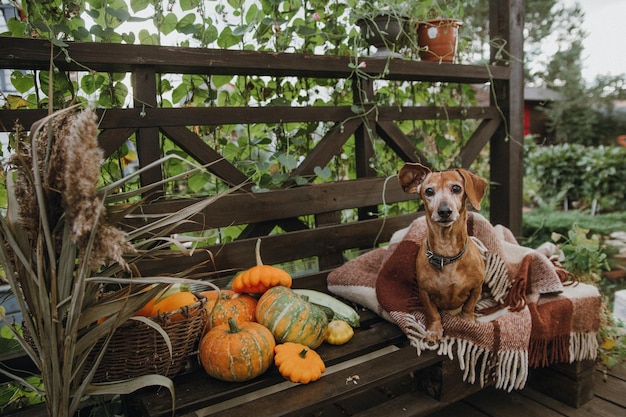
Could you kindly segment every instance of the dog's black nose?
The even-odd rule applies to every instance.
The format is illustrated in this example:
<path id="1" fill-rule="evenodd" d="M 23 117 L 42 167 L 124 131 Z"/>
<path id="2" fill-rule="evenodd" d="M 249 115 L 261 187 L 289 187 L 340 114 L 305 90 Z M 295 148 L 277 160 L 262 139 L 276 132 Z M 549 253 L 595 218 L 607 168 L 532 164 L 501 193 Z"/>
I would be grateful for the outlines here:
<path id="1" fill-rule="evenodd" d="M 441 218 L 445 219 L 449 218 L 452 213 L 452 209 L 446 204 L 444 204 L 439 207 L 437 212 L 440 217 Z"/>

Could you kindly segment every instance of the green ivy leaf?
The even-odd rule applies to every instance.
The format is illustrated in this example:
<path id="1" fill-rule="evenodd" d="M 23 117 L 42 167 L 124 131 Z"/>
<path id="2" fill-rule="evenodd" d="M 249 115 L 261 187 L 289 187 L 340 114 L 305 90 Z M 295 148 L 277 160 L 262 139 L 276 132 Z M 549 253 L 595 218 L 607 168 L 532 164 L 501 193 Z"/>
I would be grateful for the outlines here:
<path id="1" fill-rule="evenodd" d="M 188 86 L 185 84 L 179 84 L 172 92 L 172 102 L 174 103 L 178 103 L 182 101 L 187 97 L 188 93 Z"/>
<path id="2" fill-rule="evenodd" d="M 130 0 L 130 4 L 132 11 L 136 13 L 145 9 L 150 5 L 150 1 L 148 0 Z"/>
<path id="3" fill-rule="evenodd" d="M 161 32 L 166 35 L 172 32 L 176 29 L 178 23 L 178 19 L 174 13 L 169 13 L 163 18 L 161 26 Z"/>
<path id="4" fill-rule="evenodd" d="M 248 25 L 236 26 L 232 33 L 236 36 L 242 36 L 249 32 L 253 29 L 253 25 L 252 24 Z"/>
<path id="5" fill-rule="evenodd" d="M 234 76 L 230 75 L 215 75 L 211 77 L 211 79 L 212 83 L 215 88 L 218 88 L 231 82 Z"/>
<path id="6" fill-rule="evenodd" d="M 68 44 L 59 39 L 52 39 L 52 41 L 53 45 L 54 45 L 61 48 L 65 48 L 69 46 Z"/>
<path id="7" fill-rule="evenodd" d="M 234 36 L 230 27 L 226 27 L 221 33 L 218 38 L 217 41 L 219 47 L 226 49 L 235 45 L 242 39 L 238 36 Z"/>
<path id="8" fill-rule="evenodd" d="M 187 184 L 189 188 L 193 193 L 197 193 L 201 191 L 206 185 L 210 181 L 210 176 L 205 173 L 195 173 L 188 178 Z"/>
<path id="9" fill-rule="evenodd" d="M 194 23 L 196 18 L 195 14 L 187 14 L 177 23 L 176 27 L 179 32 L 183 34 L 195 34 L 196 30 Z"/>
<path id="10" fill-rule="evenodd" d="M 284 154 L 280 154 L 277 158 L 280 164 L 284 166 L 288 169 L 291 170 L 296 168 L 297 166 L 297 160 L 290 155 Z"/>
<path id="11" fill-rule="evenodd" d="M 295 176 L 293 179 L 297 185 L 305 185 L 308 183 L 307 179 L 301 176 Z"/>
<path id="12" fill-rule="evenodd" d="M 7 22 L 7 26 L 11 34 L 11 36 L 16 37 L 23 37 L 26 31 L 26 23 L 25 21 L 23 22 L 14 18 L 12 18 Z"/>
<path id="13" fill-rule="evenodd" d="M 90 94 L 94 93 L 97 89 L 96 81 L 94 76 L 92 74 L 88 73 L 81 78 L 80 83 L 81 89 L 83 89 L 86 94 Z"/>
<path id="14" fill-rule="evenodd" d="M 331 177 L 331 171 L 329 167 L 326 167 L 322 168 L 318 166 L 317 165 L 314 169 L 314 174 L 321 179 L 327 179 Z"/>
<path id="15" fill-rule="evenodd" d="M 159 45 L 159 40 L 157 35 L 155 34 L 150 34 L 146 29 L 142 29 L 139 33 L 138 37 L 140 44 L 145 45 Z"/>
<path id="16" fill-rule="evenodd" d="M 34 78 L 32 74 L 25 74 L 17 70 L 12 72 L 10 77 L 11 83 L 16 90 L 21 93 L 24 93 L 34 87 Z"/>
<path id="17" fill-rule="evenodd" d="M 180 6 L 183 11 L 185 11 L 197 8 L 200 4 L 202 0 L 180 0 Z"/>
<path id="18" fill-rule="evenodd" d="M 127 9 L 125 8 L 119 7 L 113 8 L 115 7 L 106 7 L 105 10 L 107 14 L 112 16 L 118 19 L 119 21 L 124 22 L 128 20 L 131 16 Z"/>
<path id="19" fill-rule="evenodd" d="M 302 36 L 309 36 L 313 35 L 317 33 L 317 30 L 313 28 L 306 26 L 302 25 L 300 25 L 296 27 L 296 33 L 297 33 Z"/>
<path id="20" fill-rule="evenodd" d="M 227 0 L 228 4 L 235 9 L 239 9 L 242 8 L 243 5 L 245 0 Z"/>

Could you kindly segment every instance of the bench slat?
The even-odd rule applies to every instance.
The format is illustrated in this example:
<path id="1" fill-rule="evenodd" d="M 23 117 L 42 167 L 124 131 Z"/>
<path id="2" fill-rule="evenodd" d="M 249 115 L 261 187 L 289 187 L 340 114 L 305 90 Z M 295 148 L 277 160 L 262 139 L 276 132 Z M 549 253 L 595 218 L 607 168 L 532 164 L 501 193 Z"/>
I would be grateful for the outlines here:
<path id="1" fill-rule="evenodd" d="M 375 238 L 378 236 L 377 244 L 387 242 L 395 231 L 409 225 L 417 216 L 415 213 L 380 219 L 376 219 L 331 226 L 323 226 L 318 228 L 267 236 L 262 239 L 261 252 L 264 263 L 273 265 L 298 259 L 304 259 L 356 248 L 373 248 Z M 222 271 L 233 269 L 241 270 L 255 265 L 254 250 L 257 238 L 252 238 L 198 249 L 190 256 L 172 257 L 162 261 L 151 260 L 137 263 L 144 276 L 184 270 L 208 261 L 206 271 Z"/>
<path id="2" fill-rule="evenodd" d="M 200 368 L 189 374 L 180 376 L 175 379 L 177 402 L 181 406 L 178 412 L 183 412 L 204 407 L 254 392 L 284 381 L 273 366 L 266 374 L 249 382 L 237 383 L 228 383 L 211 378 Z M 396 344 L 400 345 L 405 344 L 406 337 L 397 326 L 381 319 L 373 319 L 364 320 L 364 325 L 356 331 L 354 336 L 349 343 L 339 346 L 324 344 L 316 350 L 324 360 L 327 367 L 368 354 L 383 347 Z M 171 405 L 169 393 L 163 391 L 157 392 L 149 390 L 136 396 L 143 414 L 153 416 L 165 416 L 171 414 Z"/>
<path id="3" fill-rule="evenodd" d="M 287 189 L 278 189 L 260 193 L 237 192 L 218 198 L 202 212 L 193 218 L 194 223 L 187 223 L 181 227 L 181 231 L 197 230 L 268 221 L 287 218 L 369 206 L 381 204 L 384 191 L 384 201 L 388 204 L 402 201 L 415 200 L 415 197 L 405 194 L 398 184 L 397 179 L 392 178 L 388 181 L 380 176 L 339 182 L 300 186 Z M 139 226 L 152 219 L 143 216 L 174 212 L 188 206 L 198 199 L 177 199 L 143 205 L 136 209 L 137 217 L 128 222 L 134 226 Z"/>
<path id="4" fill-rule="evenodd" d="M 323 378 L 313 384 L 303 385 L 286 382 L 277 387 L 280 391 L 270 394 L 266 394 L 259 398 L 238 398 L 239 404 L 227 410 L 213 408 L 199 409 L 183 417 L 206 417 L 210 416 L 231 417 L 238 417 L 252 415 L 259 417 L 268 416 L 285 415 L 291 413 L 304 414 L 308 410 L 313 410 L 319 408 L 324 404 L 331 403 L 352 396 L 397 377 L 433 364 L 443 360 L 431 351 L 418 357 L 413 347 L 408 346 L 353 365 L 349 362 L 343 363 L 334 370 L 331 366 Z M 360 376 L 356 384 L 349 378 L 356 375 Z"/>

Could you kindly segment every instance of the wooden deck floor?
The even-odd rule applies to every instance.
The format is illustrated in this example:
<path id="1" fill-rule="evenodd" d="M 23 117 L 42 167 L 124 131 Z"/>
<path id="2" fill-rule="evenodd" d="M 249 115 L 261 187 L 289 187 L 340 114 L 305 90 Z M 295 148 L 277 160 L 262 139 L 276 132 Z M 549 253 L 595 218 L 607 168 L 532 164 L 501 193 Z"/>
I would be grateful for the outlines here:
<path id="1" fill-rule="evenodd" d="M 626 417 L 626 367 L 615 367 L 606 376 L 598 371 L 595 376 L 595 394 L 594 398 L 579 408 L 573 408 L 529 388 L 519 391 L 510 393 L 492 388 L 485 389 L 461 401 L 429 415 L 433 417 L 554 417 L 560 416 L 577 417 Z"/>

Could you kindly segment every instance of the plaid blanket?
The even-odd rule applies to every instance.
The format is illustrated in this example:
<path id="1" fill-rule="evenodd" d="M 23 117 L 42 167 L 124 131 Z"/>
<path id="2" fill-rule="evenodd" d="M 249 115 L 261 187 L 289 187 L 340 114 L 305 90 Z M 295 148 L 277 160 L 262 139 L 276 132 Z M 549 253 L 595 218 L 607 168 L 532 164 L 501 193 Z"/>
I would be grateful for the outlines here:
<path id="1" fill-rule="evenodd" d="M 349 261 L 329 274 L 327 284 L 331 292 L 372 310 L 400 327 L 419 354 L 426 350 L 433 350 L 452 359 L 457 357 L 465 382 L 485 384 L 491 377 L 497 388 L 511 390 L 524 388 L 530 367 L 546 366 L 553 363 L 595 359 L 598 347 L 596 333 L 599 327 L 600 296 L 596 286 L 570 282 L 570 274 L 550 258 L 555 246 L 547 244 L 537 249 L 530 249 L 519 245 L 510 230 L 500 225 L 494 226 L 482 216 L 471 212 L 468 219 L 469 233 L 482 249 L 486 264 L 486 276 L 481 299 L 476 308 L 477 320 L 471 323 L 450 312 L 442 312 L 444 339 L 435 345 L 424 341 L 426 318 L 422 310 L 417 293 L 415 259 L 426 232 L 426 223 L 423 217 L 418 218 L 407 228 L 397 232 L 387 247 L 375 249 Z"/>

